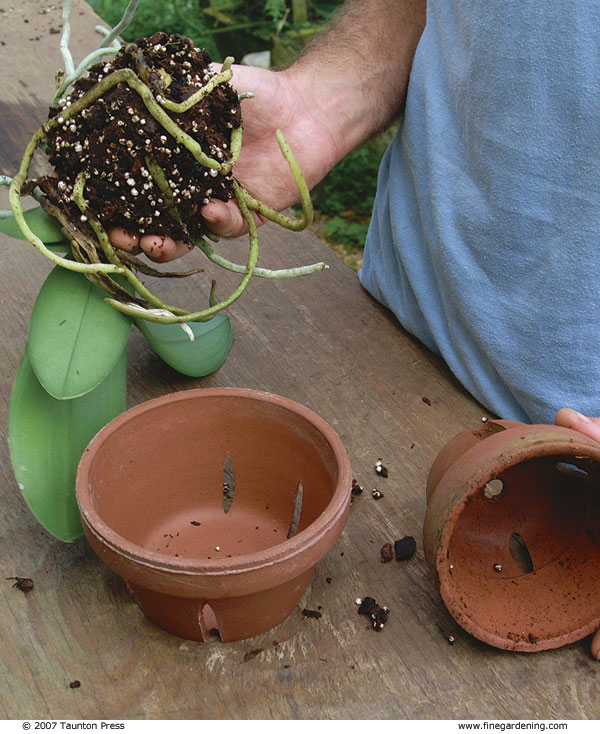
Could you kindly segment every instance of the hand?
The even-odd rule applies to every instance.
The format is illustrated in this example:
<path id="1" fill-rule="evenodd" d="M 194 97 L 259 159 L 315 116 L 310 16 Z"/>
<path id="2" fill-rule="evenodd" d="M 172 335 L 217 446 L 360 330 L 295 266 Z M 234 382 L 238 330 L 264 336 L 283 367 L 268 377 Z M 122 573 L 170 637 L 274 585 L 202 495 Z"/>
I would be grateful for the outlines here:
<path id="1" fill-rule="evenodd" d="M 556 413 L 555 420 L 555 425 L 574 429 L 600 442 L 600 417 L 590 417 L 583 415 L 572 409 L 568 408 L 563 408 Z"/>
<path id="2" fill-rule="evenodd" d="M 239 182 L 256 198 L 278 211 L 297 201 L 296 188 L 286 162 L 280 153 L 275 136 L 276 129 L 280 128 L 302 171 L 309 189 L 315 186 L 344 155 L 388 126 L 403 108 L 413 56 L 425 23 L 425 0 L 408 0 L 401 2 L 386 0 L 347 0 L 342 9 L 287 70 L 276 72 L 254 67 L 234 66 L 232 83 L 238 93 L 251 92 L 255 97 L 241 102 L 244 130 L 242 151 L 233 171 Z M 201 211 L 210 229 L 219 236 L 232 237 L 244 234 L 247 224 L 236 204 L 212 200 Z M 162 241 L 161 262 L 184 253 L 183 245 L 167 238 Z M 124 245 L 145 249 L 146 242 L 143 236 L 137 244 L 132 239 Z M 364 23 L 364 18 L 369 18 L 368 28 Z"/>
<path id="3" fill-rule="evenodd" d="M 296 189 L 286 163 L 280 153 L 275 138 L 275 129 L 281 129 L 303 173 L 309 189 L 315 186 L 339 160 L 358 145 L 384 129 L 396 118 L 405 101 L 409 75 L 415 50 L 425 24 L 425 0 L 408 0 L 401 2 L 386 0 L 347 0 L 340 11 L 288 69 L 278 72 L 242 66 L 234 67 L 232 82 L 238 93 L 253 92 L 255 98 L 241 103 L 244 128 L 242 152 L 234 170 L 235 176 L 253 196 L 279 211 L 297 201 Z M 201 210 L 211 230 L 222 236 L 237 236 L 246 231 L 246 222 L 235 204 L 212 201 Z"/>
<path id="4" fill-rule="evenodd" d="M 309 188 L 315 185 L 345 153 L 333 133 L 321 119 L 315 104 L 288 72 L 274 72 L 256 67 L 234 66 L 233 85 L 238 93 L 253 92 L 254 98 L 242 101 L 243 129 L 242 151 L 233 171 L 236 178 L 254 196 L 278 211 L 298 201 L 296 186 L 288 166 L 280 151 L 275 134 L 277 128 L 281 129 L 303 172 Z M 143 252 L 155 262 L 166 262 L 182 256 L 190 249 L 185 242 L 157 235 L 145 235 L 141 237 L 120 227 L 109 229 L 109 237 L 114 246 L 133 253 Z M 220 237 L 235 237 L 247 232 L 247 223 L 235 201 L 213 200 L 202 208 L 201 213 L 209 229 Z M 262 222 L 260 216 L 255 214 L 258 225 Z"/>
<path id="5" fill-rule="evenodd" d="M 291 71 L 275 72 L 253 67 L 234 66 L 232 83 L 238 93 L 253 92 L 254 98 L 242 101 L 243 135 L 242 151 L 233 171 L 236 178 L 253 196 L 279 211 L 295 203 L 299 198 L 292 175 L 276 141 L 276 130 L 281 129 L 303 173 L 309 189 L 322 179 L 345 152 L 326 115 L 319 110 L 318 103 L 304 90 L 308 76 L 294 75 Z M 247 232 L 247 224 L 235 202 L 213 200 L 202 209 L 202 214 L 212 232 L 222 237 L 235 237 Z"/>

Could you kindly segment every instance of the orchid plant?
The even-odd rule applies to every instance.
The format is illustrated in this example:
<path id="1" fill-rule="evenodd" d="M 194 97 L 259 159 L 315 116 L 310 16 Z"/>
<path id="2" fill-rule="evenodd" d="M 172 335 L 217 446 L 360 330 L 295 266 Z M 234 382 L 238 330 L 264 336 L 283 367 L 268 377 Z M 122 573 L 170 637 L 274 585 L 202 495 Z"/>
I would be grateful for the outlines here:
<path id="1" fill-rule="evenodd" d="M 253 277 L 290 278 L 325 269 L 323 262 L 280 271 L 258 267 L 259 240 L 253 212 L 295 232 L 310 225 L 313 215 L 309 192 L 292 152 L 279 130 L 276 137 L 298 188 L 302 211 L 300 218 L 287 217 L 254 198 L 235 178 L 232 172 L 243 142 L 239 97 L 231 88 L 233 58 L 226 59 L 219 71 L 213 71 L 207 54 L 182 37 L 165 34 L 122 46 L 118 39 L 133 17 L 140 0 L 130 0 L 121 21 L 112 29 L 97 28 L 103 37 L 99 46 L 76 65 L 69 48 L 71 0 L 64 0 L 60 49 L 65 69 L 56 74 L 56 88 L 48 117 L 27 145 L 17 174 L 0 176 L 0 183 L 9 186 L 10 211 L 0 212 L 0 232 L 29 242 L 55 266 L 41 288 L 32 309 L 26 347 L 15 378 L 9 410 L 9 440 L 14 471 L 26 501 L 40 523 L 61 540 L 71 541 L 83 533 L 74 492 L 76 467 L 87 443 L 100 428 L 125 409 L 126 379 L 126 347 L 131 327 L 135 322 L 158 355 L 183 374 L 202 377 L 218 368 L 228 356 L 233 340 L 230 319 L 223 311 L 239 298 Z M 140 277 L 188 277 L 204 271 L 200 268 L 183 272 L 161 271 L 111 244 L 107 229 L 112 224 L 159 234 L 173 231 L 216 265 L 242 276 L 238 285 L 227 297 L 218 301 L 213 280 L 208 306 L 192 311 L 162 301 Z M 249 250 L 246 264 L 234 263 L 217 252 L 216 241 L 198 212 L 210 196 L 235 199 L 249 227 Z M 46 155 L 53 169 L 52 175 L 30 179 L 31 162 L 38 151 Z M 25 212 L 22 198 L 30 194 L 38 204 Z"/>

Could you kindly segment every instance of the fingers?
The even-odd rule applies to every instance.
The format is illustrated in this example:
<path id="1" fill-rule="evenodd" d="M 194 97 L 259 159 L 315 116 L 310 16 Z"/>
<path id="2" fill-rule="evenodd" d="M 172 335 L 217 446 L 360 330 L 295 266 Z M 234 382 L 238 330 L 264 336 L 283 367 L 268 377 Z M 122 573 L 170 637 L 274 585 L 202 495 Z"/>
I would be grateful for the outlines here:
<path id="1" fill-rule="evenodd" d="M 113 246 L 133 254 L 136 254 L 140 252 L 139 239 L 138 235 L 130 232 L 122 227 L 114 227 L 108 230 L 108 234 L 110 241 Z"/>
<path id="2" fill-rule="evenodd" d="M 225 202 L 218 200 L 212 200 L 201 209 L 201 214 L 209 229 L 215 234 L 221 237 L 237 237 L 247 232 L 248 228 L 247 223 L 236 203 L 233 200 Z"/>
<path id="3" fill-rule="evenodd" d="M 179 258 L 188 252 L 193 247 L 180 240 L 175 241 L 172 237 L 157 235 L 145 235 L 140 238 L 137 234 L 128 231 L 122 227 L 113 227 L 108 232 L 109 238 L 113 246 L 133 254 L 137 254 L 143 251 L 151 260 L 160 263 L 167 262 Z"/>
<path id="4" fill-rule="evenodd" d="M 600 442 L 600 417 L 591 418 L 569 408 L 563 408 L 556 413 L 555 420 L 555 424 L 559 426 L 570 428 L 578 431 Z"/>
<path id="5" fill-rule="evenodd" d="M 171 237 L 159 235 L 144 235 L 139 241 L 141 249 L 149 258 L 155 262 L 162 263 L 174 260 L 188 253 L 192 246 L 181 240 L 175 240 Z"/>
<path id="6" fill-rule="evenodd" d="M 176 259 L 186 254 L 193 247 L 183 241 L 160 235 L 145 235 L 141 237 L 128 231 L 122 227 L 113 227 L 108 232 L 111 243 L 116 247 L 131 253 L 136 254 L 142 251 L 155 262 L 162 263 Z M 226 202 L 218 200 L 212 200 L 202 208 L 201 213 L 207 227 L 215 234 L 220 237 L 230 238 L 244 235 L 248 230 L 248 225 L 236 202 L 232 200 Z M 258 227 L 263 222 L 262 218 L 256 213 L 252 212 Z"/>

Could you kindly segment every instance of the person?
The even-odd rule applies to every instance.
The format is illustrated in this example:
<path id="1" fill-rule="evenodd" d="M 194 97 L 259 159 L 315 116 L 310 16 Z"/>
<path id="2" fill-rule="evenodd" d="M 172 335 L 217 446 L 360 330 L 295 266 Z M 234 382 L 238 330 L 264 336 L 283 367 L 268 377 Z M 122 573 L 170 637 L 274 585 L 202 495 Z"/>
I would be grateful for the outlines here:
<path id="1" fill-rule="evenodd" d="M 600 326 L 600 251 L 598 247 L 600 172 L 597 138 L 600 127 L 600 6 L 587 0 L 554 0 L 542 4 L 528 0 L 483 3 L 466 0 L 347 0 L 329 25 L 291 66 L 278 72 L 236 65 L 233 80 L 238 91 L 252 91 L 255 99 L 243 101 L 244 143 L 234 174 L 254 195 L 280 210 L 295 202 L 295 185 L 275 141 L 275 128 L 282 128 L 311 188 L 346 154 L 402 116 L 399 128 L 381 163 L 376 199 L 359 277 L 366 290 L 395 314 L 401 325 L 446 361 L 453 373 L 480 403 L 500 417 L 531 422 L 551 422 L 575 427 L 600 440 L 600 420 L 585 417 L 600 414 L 600 363 L 596 350 Z M 224 238 L 245 233 L 246 222 L 233 202 L 210 201 L 201 212 L 211 230 Z M 188 252 L 185 243 L 150 236 L 140 239 L 115 231 L 116 245 L 143 249 L 153 260 L 168 260 Z"/>

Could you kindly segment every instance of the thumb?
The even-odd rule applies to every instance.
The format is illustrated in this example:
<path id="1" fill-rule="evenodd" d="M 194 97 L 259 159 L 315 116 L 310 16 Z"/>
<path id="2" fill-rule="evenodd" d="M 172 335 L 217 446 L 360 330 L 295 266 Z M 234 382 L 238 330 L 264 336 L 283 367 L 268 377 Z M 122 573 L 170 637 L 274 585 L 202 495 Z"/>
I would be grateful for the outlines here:
<path id="1" fill-rule="evenodd" d="M 236 202 L 232 200 L 225 202 L 218 200 L 212 200 L 201 209 L 201 215 L 210 231 L 219 236 L 230 238 L 240 236 L 248 231 L 248 226 L 246 221 Z"/>
<path id="2" fill-rule="evenodd" d="M 556 413 L 555 420 L 555 424 L 559 426 L 570 428 L 578 431 L 600 442 L 600 417 L 591 418 L 569 408 L 563 408 Z"/>

